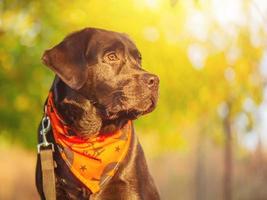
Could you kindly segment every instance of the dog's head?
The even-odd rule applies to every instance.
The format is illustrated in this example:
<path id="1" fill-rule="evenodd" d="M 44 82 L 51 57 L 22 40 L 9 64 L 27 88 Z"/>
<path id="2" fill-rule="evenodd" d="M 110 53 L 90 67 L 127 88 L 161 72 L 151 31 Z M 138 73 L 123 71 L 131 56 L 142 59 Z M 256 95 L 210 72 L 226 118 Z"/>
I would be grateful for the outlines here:
<path id="1" fill-rule="evenodd" d="M 141 55 L 134 43 L 129 39 L 127 35 L 100 29 L 88 28 L 74 33 L 68 36 L 60 43 L 51 49 L 47 50 L 42 57 L 44 64 L 53 70 L 60 78 L 64 82 L 72 89 L 77 91 L 83 96 L 93 102 L 100 111 L 103 119 L 112 120 L 121 117 L 130 119 L 134 119 L 141 115 L 151 112 L 155 107 L 158 96 L 158 92 L 159 78 L 155 75 L 147 72 L 141 66 Z"/>

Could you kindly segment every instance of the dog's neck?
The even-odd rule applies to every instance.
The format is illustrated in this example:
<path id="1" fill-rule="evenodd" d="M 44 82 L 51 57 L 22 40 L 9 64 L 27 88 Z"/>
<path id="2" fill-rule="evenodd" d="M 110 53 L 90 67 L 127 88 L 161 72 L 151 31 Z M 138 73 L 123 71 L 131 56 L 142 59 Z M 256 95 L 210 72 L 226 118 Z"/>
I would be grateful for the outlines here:
<path id="1" fill-rule="evenodd" d="M 72 127 L 76 130 L 80 137 L 87 138 L 93 137 L 99 133 L 108 133 L 113 132 L 123 126 L 128 120 L 123 119 L 109 120 L 104 120 L 102 119 L 100 110 L 91 102 L 94 100 L 90 100 L 85 97 L 69 87 L 62 81 L 57 77 L 56 77 L 53 84 L 52 89 L 51 89 L 54 95 L 54 101 L 56 108 L 67 124 Z"/>

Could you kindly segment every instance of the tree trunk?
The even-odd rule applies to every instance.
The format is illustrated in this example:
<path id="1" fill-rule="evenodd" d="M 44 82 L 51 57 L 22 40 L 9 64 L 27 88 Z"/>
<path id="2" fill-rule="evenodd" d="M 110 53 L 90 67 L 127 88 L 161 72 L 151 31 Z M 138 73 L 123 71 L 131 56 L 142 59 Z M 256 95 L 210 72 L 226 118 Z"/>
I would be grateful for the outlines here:
<path id="1" fill-rule="evenodd" d="M 224 200 L 231 200 L 232 198 L 232 178 L 233 174 L 232 155 L 233 155 L 232 148 L 232 133 L 230 115 L 230 106 L 228 107 L 229 109 L 228 114 L 225 116 L 224 121 L 225 140 L 225 145 L 224 164 L 224 170 L 223 189 L 223 193 Z"/>
<path id="2" fill-rule="evenodd" d="M 195 194 L 195 198 L 193 199 L 201 200 L 205 200 L 206 198 L 206 183 L 205 158 L 204 139 L 205 141 L 204 135 L 199 133 L 197 145 L 196 159 L 195 178 L 195 184 L 196 189 Z"/>

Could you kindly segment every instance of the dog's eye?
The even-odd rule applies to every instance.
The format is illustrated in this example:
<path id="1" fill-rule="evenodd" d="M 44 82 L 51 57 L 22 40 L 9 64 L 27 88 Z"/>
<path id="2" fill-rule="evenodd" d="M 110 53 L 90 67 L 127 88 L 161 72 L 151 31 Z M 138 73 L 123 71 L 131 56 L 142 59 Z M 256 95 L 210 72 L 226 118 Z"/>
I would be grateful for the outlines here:
<path id="1" fill-rule="evenodd" d="M 109 61 L 115 61 L 119 60 L 119 59 L 115 52 L 111 52 L 107 54 L 106 57 L 107 57 Z"/>

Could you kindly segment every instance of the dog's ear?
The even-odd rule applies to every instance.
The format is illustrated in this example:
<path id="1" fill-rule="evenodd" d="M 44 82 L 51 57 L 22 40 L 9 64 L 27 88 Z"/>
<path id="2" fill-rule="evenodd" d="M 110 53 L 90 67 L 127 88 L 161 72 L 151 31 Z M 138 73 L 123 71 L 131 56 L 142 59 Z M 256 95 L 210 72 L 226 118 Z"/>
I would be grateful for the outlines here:
<path id="1" fill-rule="evenodd" d="M 43 63 L 54 71 L 67 85 L 73 89 L 77 90 L 81 88 L 87 80 L 88 76 L 87 65 L 87 61 L 86 54 L 88 45 L 95 29 L 87 28 L 80 31 L 73 33 L 65 38 L 61 43 L 50 49 L 45 51 L 42 57 Z"/>

